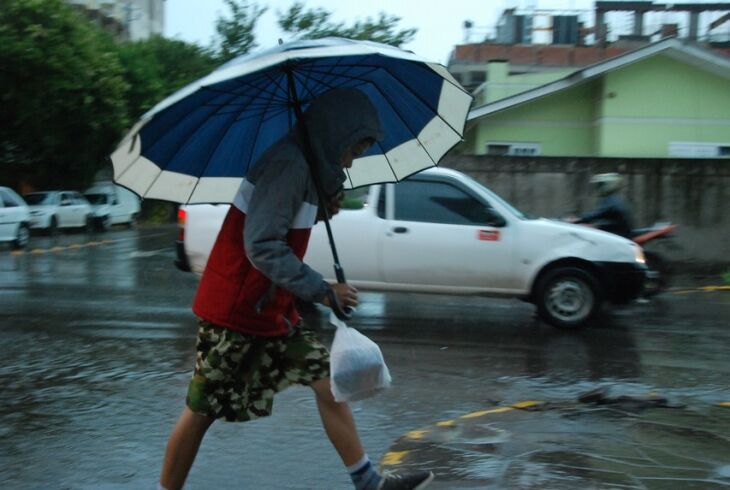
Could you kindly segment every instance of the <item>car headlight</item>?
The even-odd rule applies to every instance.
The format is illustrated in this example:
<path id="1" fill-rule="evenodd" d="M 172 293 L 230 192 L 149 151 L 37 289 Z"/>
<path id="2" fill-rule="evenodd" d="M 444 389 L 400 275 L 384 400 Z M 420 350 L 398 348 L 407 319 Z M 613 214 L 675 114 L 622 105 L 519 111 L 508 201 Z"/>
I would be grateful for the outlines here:
<path id="1" fill-rule="evenodd" d="M 635 261 L 638 263 L 645 264 L 646 260 L 643 248 L 637 245 L 634 247 L 635 251 Z"/>

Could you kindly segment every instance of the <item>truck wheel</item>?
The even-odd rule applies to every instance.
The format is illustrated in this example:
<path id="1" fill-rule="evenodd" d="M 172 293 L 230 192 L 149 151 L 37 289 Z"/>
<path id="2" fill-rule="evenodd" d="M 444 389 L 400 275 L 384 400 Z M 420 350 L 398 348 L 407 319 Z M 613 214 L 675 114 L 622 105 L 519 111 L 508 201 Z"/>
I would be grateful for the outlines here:
<path id="1" fill-rule="evenodd" d="M 88 234 L 88 233 L 92 233 L 94 230 L 94 223 L 93 219 L 91 215 L 87 215 L 84 220 L 84 224 L 81 228 L 82 231 Z"/>
<path id="2" fill-rule="evenodd" d="M 28 225 L 23 223 L 18 228 L 17 234 L 15 239 L 12 244 L 13 248 L 19 250 L 24 249 L 28 246 L 30 239 L 30 229 Z"/>
<path id="3" fill-rule="evenodd" d="M 96 223 L 96 228 L 100 231 L 104 232 L 109 230 L 111 227 L 111 218 L 108 214 L 99 219 Z"/>
<path id="4" fill-rule="evenodd" d="M 136 227 L 137 225 L 137 214 L 132 214 L 128 223 L 127 222 L 127 227 L 130 229 L 132 229 Z"/>
<path id="5" fill-rule="evenodd" d="M 559 328 L 576 328 L 584 326 L 600 310 L 603 300 L 603 296 L 599 282 L 589 271 L 578 267 L 558 267 L 547 272 L 540 278 L 536 288 L 536 304 L 539 316 L 548 323 Z"/>
<path id="6" fill-rule="evenodd" d="M 52 236 L 56 236 L 59 232 L 58 223 L 56 216 L 52 216 L 49 223 L 47 230 L 48 235 Z"/>

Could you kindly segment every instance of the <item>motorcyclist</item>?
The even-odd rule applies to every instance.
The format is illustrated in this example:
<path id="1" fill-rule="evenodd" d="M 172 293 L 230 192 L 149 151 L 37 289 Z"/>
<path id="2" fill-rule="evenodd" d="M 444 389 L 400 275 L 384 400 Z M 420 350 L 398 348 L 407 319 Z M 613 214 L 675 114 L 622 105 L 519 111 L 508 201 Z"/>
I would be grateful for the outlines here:
<path id="1" fill-rule="evenodd" d="M 630 207 L 620 193 L 623 182 L 622 176 L 617 173 L 603 173 L 594 175 L 590 180 L 591 186 L 600 197 L 595 209 L 576 219 L 575 223 L 589 224 L 599 229 L 629 238 L 632 233 L 632 220 Z"/>

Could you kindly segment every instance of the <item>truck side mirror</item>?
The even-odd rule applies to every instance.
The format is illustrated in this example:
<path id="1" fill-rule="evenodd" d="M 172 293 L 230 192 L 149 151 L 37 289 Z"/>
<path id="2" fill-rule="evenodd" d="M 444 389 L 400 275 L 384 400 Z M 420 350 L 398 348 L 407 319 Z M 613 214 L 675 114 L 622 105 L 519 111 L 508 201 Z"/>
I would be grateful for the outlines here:
<path id="1" fill-rule="evenodd" d="M 498 227 L 504 227 L 507 223 L 503 216 L 498 213 L 491 207 L 486 207 L 484 211 L 485 220 L 485 224 L 489 226 Z"/>

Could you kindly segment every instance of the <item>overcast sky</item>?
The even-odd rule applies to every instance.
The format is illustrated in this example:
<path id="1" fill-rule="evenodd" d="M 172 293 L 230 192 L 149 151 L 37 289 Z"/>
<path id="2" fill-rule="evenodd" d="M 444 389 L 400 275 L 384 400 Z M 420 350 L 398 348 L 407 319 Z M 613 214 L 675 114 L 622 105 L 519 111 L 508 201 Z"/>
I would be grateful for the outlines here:
<path id="1" fill-rule="evenodd" d="M 504 8 L 513 6 L 526 7 L 533 5 L 540 8 L 577 9 L 592 9 L 592 0 L 408 0 L 391 1 L 383 0 L 307 0 L 307 8 L 321 7 L 333 13 L 333 20 L 350 24 L 355 20 L 367 17 L 376 17 L 380 11 L 401 17 L 400 28 L 418 28 L 415 40 L 404 47 L 423 57 L 445 64 L 454 45 L 464 42 L 463 22 L 468 19 L 476 24 L 475 34 L 487 27 L 493 27 Z M 228 13 L 223 0 L 166 0 L 166 35 L 208 46 L 215 34 L 215 21 L 219 14 Z M 259 22 L 256 33 L 257 41 L 261 48 L 273 46 L 282 35 L 276 24 L 276 12 L 284 12 L 295 0 L 259 0 L 257 4 L 268 6 L 269 10 Z"/>

